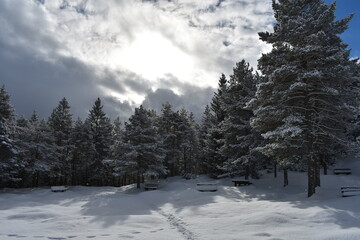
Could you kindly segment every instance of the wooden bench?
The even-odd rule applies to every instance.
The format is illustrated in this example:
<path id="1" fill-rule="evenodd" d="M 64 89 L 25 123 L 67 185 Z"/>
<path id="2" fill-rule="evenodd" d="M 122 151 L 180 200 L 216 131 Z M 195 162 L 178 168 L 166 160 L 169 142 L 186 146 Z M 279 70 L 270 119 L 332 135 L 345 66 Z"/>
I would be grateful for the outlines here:
<path id="1" fill-rule="evenodd" d="M 217 184 L 215 183 L 197 183 L 196 189 L 199 191 L 204 192 L 206 191 L 213 192 L 217 191 Z"/>
<path id="2" fill-rule="evenodd" d="M 348 175 L 352 174 L 352 172 L 350 168 L 337 168 L 333 170 L 333 172 L 335 175 L 344 174 Z"/>
<path id="3" fill-rule="evenodd" d="M 52 186 L 51 189 L 52 192 L 64 192 L 69 188 L 66 186 Z"/>
<path id="4" fill-rule="evenodd" d="M 158 184 L 156 183 L 145 183 L 144 189 L 147 191 L 148 190 L 157 190 L 158 188 Z"/>
<path id="5" fill-rule="evenodd" d="M 251 185 L 252 183 L 248 180 L 232 180 L 232 181 L 234 184 L 234 186 L 238 186 Z"/>
<path id="6" fill-rule="evenodd" d="M 345 187 L 341 187 L 342 198 L 343 197 L 357 196 L 360 195 L 360 187 L 358 186 L 347 186 Z"/>

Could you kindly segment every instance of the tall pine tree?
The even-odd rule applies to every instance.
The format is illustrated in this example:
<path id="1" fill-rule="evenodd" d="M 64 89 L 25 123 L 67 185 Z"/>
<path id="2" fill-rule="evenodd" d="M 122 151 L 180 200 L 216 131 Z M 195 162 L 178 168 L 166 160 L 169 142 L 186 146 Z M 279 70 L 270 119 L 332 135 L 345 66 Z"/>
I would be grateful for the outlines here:
<path id="1" fill-rule="evenodd" d="M 256 133 L 250 126 L 250 119 L 253 115 L 252 111 L 246 108 L 246 104 L 254 97 L 256 89 L 256 78 L 253 73 L 253 69 L 244 60 L 238 62 L 233 70 L 233 75 L 231 75 L 225 97 L 225 108 L 226 116 L 222 125 L 221 130 L 224 137 L 224 144 L 221 148 L 221 153 L 226 160 L 223 167 L 229 171 L 244 170 L 246 180 L 251 172 L 249 171 L 255 172 L 255 158 L 252 150 L 256 147 L 257 139 Z"/>
<path id="2" fill-rule="evenodd" d="M 208 169 L 208 173 L 211 175 L 217 175 L 224 172 L 223 166 L 225 161 L 225 159 L 220 152 L 220 150 L 224 143 L 224 137 L 221 130 L 223 122 L 226 116 L 225 103 L 225 97 L 227 90 L 228 86 L 228 82 L 225 75 L 223 73 L 219 80 L 217 92 L 215 92 L 211 102 L 210 107 L 214 115 L 214 118 L 212 126 L 207 137 L 207 144 L 206 151 L 207 151 L 206 155 L 209 160 Z"/>
<path id="3" fill-rule="evenodd" d="M 154 177 L 166 174 L 167 171 L 163 164 L 164 156 L 161 139 L 158 133 L 151 113 L 141 106 L 135 109 L 135 113 L 129 118 L 129 122 L 125 124 L 125 130 L 123 136 L 123 142 L 122 149 L 124 153 L 121 160 L 119 169 L 124 173 L 135 176 L 136 178 L 137 188 L 140 188 L 143 177 Z"/>
<path id="4" fill-rule="evenodd" d="M 180 175 L 180 170 L 179 165 L 181 153 L 181 132 L 177 130 L 179 126 L 180 119 L 180 115 L 176 112 L 173 111 L 171 104 L 165 103 L 163 106 L 161 115 L 159 117 L 157 123 L 160 135 L 162 139 L 163 148 L 165 153 L 164 164 L 168 170 L 170 176 Z"/>
<path id="5" fill-rule="evenodd" d="M 71 142 L 72 122 L 72 116 L 70 112 L 70 106 L 66 98 L 63 98 L 58 105 L 53 111 L 51 115 L 48 120 L 48 124 L 52 131 L 55 138 L 55 142 L 57 147 L 57 151 L 59 159 L 58 159 L 60 167 L 60 177 L 59 184 L 69 184 L 71 181 L 71 166 L 70 162 L 72 158 L 72 154 L 73 146 Z"/>
<path id="6" fill-rule="evenodd" d="M 210 153 L 211 151 L 208 147 L 208 140 L 210 132 L 213 126 L 214 121 L 214 117 L 209 106 L 210 105 L 206 105 L 200 126 L 199 133 L 199 162 L 200 160 L 199 167 L 199 172 L 203 174 L 205 173 L 209 173 L 211 172 L 211 168 L 209 168 L 210 165 L 212 161 L 212 157 Z"/>
<path id="7" fill-rule="evenodd" d="M 110 119 L 106 115 L 103 109 L 100 98 L 98 98 L 95 102 L 92 108 L 89 113 L 88 117 L 85 122 L 88 133 L 89 134 L 95 149 L 95 155 L 90 159 L 90 179 L 89 177 L 90 184 L 99 185 L 106 185 L 110 184 L 113 180 L 110 170 L 106 168 L 102 161 L 108 158 L 110 154 L 110 148 L 113 143 L 112 133 L 113 129 Z M 93 149 L 88 149 L 91 151 Z"/>
<path id="8" fill-rule="evenodd" d="M 5 86 L 1 86 L 0 89 L 0 188 L 10 183 L 15 183 L 19 181 L 18 172 L 19 167 L 20 169 L 20 164 L 15 157 L 16 149 L 14 141 L 12 138 L 14 121 L 14 110 L 10 102 L 10 96 L 5 89 Z"/>
<path id="9" fill-rule="evenodd" d="M 352 116 L 346 106 L 350 103 L 351 95 L 349 89 L 350 69 L 349 52 L 338 35 L 346 30 L 351 16 L 341 20 L 335 21 L 335 3 L 328 5 L 321 0 L 280 0 L 272 2 L 277 22 L 272 33 L 267 32 L 259 33 L 260 39 L 273 45 L 272 52 L 263 55 L 259 61 L 259 70 L 266 75 L 268 80 L 257 87 L 257 101 L 253 102 L 255 109 L 255 116 L 251 125 L 261 132 L 268 142 L 262 149 L 264 153 L 275 158 L 279 162 L 286 167 L 295 164 L 299 161 L 305 161 L 308 175 L 308 197 L 312 196 L 315 192 L 317 181 L 320 150 L 326 153 L 331 151 L 327 145 L 329 141 L 336 142 L 344 146 L 344 134 L 348 125 L 346 119 Z"/>

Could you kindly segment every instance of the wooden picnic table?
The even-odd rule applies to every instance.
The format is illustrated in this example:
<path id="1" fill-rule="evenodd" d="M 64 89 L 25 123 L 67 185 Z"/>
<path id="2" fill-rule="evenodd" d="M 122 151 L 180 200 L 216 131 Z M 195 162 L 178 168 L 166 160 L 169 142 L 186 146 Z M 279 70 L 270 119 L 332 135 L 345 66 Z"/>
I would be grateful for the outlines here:
<path id="1" fill-rule="evenodd" d="M 344 174 L 348 175 L 352 174 L 352 172 L 350 168 L 335 168 L 333 171 L 333 172 L 335 175 Z"/>
<path id="2" fill-rule="evenodd" d="M 360 186 L 344 186 L 346 187 L 341 187 L 342 198 L 343 197 L 357 196 L 360 195 Z"/>
<path id="3" fill-rule="evenodd" d="M 234 186 L 238 186 L 251 185 L 252 183 L 248 180 L 232 180 L 232 181 L 234 184 Z"/>

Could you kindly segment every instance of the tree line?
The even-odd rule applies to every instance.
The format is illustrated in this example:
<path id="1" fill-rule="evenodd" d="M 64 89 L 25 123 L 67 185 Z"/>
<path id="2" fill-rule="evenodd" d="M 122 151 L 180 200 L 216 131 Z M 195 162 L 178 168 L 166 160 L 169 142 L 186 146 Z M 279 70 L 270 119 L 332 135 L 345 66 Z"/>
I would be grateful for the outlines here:
<path id="1" fill-rule="evenodd" d="M 188 113 L 185 109 L 174 111 L 169 103 L 164 104 L 162 113 L 158 116 L 154 110 L 148 110 L 140 106 L 123 126 L 119 118 L 111 121 L 104 111 L 100 98 L 96 100 L 87 117 L 84 121 L 80 119 L 73 121 L 68 101 L 63 98 L 47 120 L 40 119 L 35 111 L 28 120 L 23 116 L 15 117 L 14 110 L 10 103 L 10 97 L 3 85 L 0 89 L 1 115 L 1 144 L 0 187 L 34 187 L 48 185 L 84 185 L 101 186 L 105 185 L 118 186 L 134 183 L 140 184 L 146 178 L 173 176 L 183 173 L 198 173 L 198 137 L 197 133 L 198 125 L 195 121 L 192 113 Z"/>
<path id="2" fill-rule="evenodd" d="M 136 108 L 134 114 L 123 124 L 117 119 L 111 121 L 102 108 L 101 100 L 97 99 L 85 120 L 78 119 L 74 121 L 70 113 L 70 104 L 63 98 L 47 120 L 39 119 L 35 112 L 30 118 L 16 117 L 10 102 L 10 97 L 3 86 L 0 93 L 0 187 L 29 187 L 59 184 L 84 185 L 110 185 L 117 186 L 133 183 L 138 185 L 147 178 L 174 176 L 186 173 L 218 175 L 235 173 L 256 178 L 260 169 L 273 169 L 275 175 L 278 168 L 284 171 L 284 187 L 288 184 L 288 170 L 306 171 L 308 176 L 308 196 L 313 195 L 320 184 L 320 167 L 325 171 L 339 156 L 352 153 L 356 149 L 359 132 L 359 90 L 360 68 L 357 59 L 350 59 L 350 51 L 338 35 L 346 30 L 352 16 L 335 21 L 335 3 L 329 5 L 320 0 L 280 0 L 272 2 L 276 21 L 273 33 L 259 32 L 260 40 L 272 45 L 272 50 L 262 55 L 258 61 L 258 71 L 254 71 L 244 59 L 236 64 L 230 77 L 222 74 L 211 102 L 205 109 L 201 123 L 196 123 L 192 114 L 185 110 L 174 111 L 169 103 L 165 103 L 160 113 L 142 107 Z"/>

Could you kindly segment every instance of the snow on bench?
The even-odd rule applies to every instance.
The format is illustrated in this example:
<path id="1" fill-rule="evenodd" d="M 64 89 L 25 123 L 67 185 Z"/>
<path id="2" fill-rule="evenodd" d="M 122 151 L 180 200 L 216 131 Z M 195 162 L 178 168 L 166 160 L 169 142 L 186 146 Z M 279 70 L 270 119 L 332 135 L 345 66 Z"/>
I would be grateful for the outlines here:
<path id="1" fill-rule="evenodd" d="M 197 183 L 196 188 L 197 190 L 202 192 L 206 191 L 210 191 L 213 192 L 217 191 L 217 183 Z"/>
<path id="2" fill-rule="evenodd" d="M 360 187 L 356 186 L 347 186 L 345 187 L 341 187 L 342 198 L 343 197 L 357 196 L 360 195 Z"/>
<path id="3" fill-rule="evenodd" d="M 52 186 L 51 189 L 52 192 L 64 192 L 69 188 L 66 186 Z"/>
<path id="4" fill-rule="evenodd" d="M 157 190 L 158 188 L 158 183 L 145 183 L 144 189 L 147 191 L 148 190 Z"/>
<path id="5" fill-rule="evenodd" d="M 347 175 L 352 174 L 352 172 L 350 168 L 335 168 L 333 171 L 334 174 L 337 175 L 341 174 L 345 174 Z"/>

